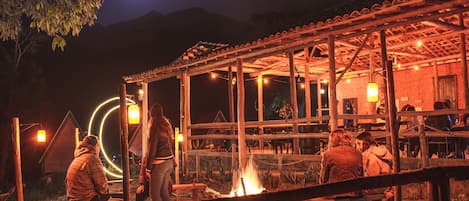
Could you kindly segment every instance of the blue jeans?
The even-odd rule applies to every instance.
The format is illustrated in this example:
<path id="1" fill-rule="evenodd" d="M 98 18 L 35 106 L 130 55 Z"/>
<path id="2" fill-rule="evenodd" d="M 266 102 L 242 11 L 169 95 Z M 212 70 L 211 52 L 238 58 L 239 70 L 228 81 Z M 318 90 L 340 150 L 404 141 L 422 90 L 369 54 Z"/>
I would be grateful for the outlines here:
<path id="1" fill-rule="evenodd" d="M 160 164 L 152 165 L 150 184 L 150 194 L 152 201 L 169 201 L 170 199 L 170 192 L 168 191 L 168 187 L 170 176 L 173 170 L 174 165 L 172 159 L 169 159 Z"/>

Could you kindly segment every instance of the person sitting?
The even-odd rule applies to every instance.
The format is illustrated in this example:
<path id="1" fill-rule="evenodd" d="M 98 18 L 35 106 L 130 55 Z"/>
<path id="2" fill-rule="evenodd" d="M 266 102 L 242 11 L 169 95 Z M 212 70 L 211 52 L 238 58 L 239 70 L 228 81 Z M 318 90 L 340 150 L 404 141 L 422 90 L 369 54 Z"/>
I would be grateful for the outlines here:
<path id="1" fill-rule="evenodd" d="M 426 125 L 427 125 L 432 128 L 439 129 L 437 130 L 450 131 L 451 129 L 451 121 L 449 115 L 437 115 L 433 116 L 429 116 L 425 121 Z M 434 110 L 440 110 L 445 109 L 445 104 L 442 102 L 435 102 L 434 105 Z"/>
<path id="2" fill-rule="evenodd" d="M 319 180 L 321 184 L 338 182 L 346 180 L 354 179 L 362 176 L 363 172 L 362 161 L 362 154 L 352 147 L 350 135 L 346 131 L 342 130 L 336 130 L 331 133 L 329 142 L 330 144 L 329 149 L 323 154 L 321 164 L 320 176 Z M 361 192 L 351 192 L 333 196 L 332 198 L 336 200 L 362 200 L 362 196 Z"/>

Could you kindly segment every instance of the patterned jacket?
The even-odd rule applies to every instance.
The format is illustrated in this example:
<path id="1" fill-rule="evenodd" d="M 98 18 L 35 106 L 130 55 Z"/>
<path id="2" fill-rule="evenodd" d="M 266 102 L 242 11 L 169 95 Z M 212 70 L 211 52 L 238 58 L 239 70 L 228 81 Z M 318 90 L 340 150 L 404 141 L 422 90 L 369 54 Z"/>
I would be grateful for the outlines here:
<path id="1" fill-rule="evenodd" d="M 98 156 L 94 147 L 87 144 L 82 143 L 75 151 L 74 156 L 75 157 L 68 169 L 66 177 L 66 190 L 67 196 L 69 201 L 88 201 L 97 195 L 101 195 L 108 194 L 109 192 L 107 181 L 103 168 L 102 164 L 98 157 Z"/>

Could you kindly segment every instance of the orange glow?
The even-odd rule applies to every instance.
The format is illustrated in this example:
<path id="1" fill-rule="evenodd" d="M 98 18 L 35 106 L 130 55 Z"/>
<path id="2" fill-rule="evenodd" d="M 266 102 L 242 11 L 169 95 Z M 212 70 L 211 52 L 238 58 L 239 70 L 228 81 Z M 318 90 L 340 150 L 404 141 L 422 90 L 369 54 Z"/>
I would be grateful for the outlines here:
<path id="1" fill-rule="evenodd" d="M 324 82 L 322 83 L 328 83 L 328 80 L 326 79 L 322 81 Z"/>
<path id="2" fill-rule="evenodd" d="M 351 79 L 346 79 L 346 83 L 348 84 L 351 83 Z"/>
<path id="3" fill-rule="evenodd" d="M 303 83 L 300 84 L 301 89 L 304 89 L 305 88 L 305 84 Z"/>
<path id="4" fill-rule="evenodd" d="M 377 83 L 368 83 L 367 88 L 367 101 L 370 102 L 377 102 L 378 100 L 378 87 Z"/>
<path id="5" fill-rule="evenodd" d="M 397 64 L 397 68 L 400 69 L 401 68 L 401 64 Z"/>
<path id="6" fill-rule="evenodd" d="M 325 94 L 325 90 L 324 89 L 320 89 L 320 94 Z"/>
<path id="7" fill-rule="evenodd" d="M 139 106 L 136 104 L 128 106 L 128 120 L 129 124 L 139 124 L 140 122 L 140 115 Z"/>
<path id="8" fill-rule="evenodd" d="M 211 79 L 216 79 L 217 77 L 216 73 L 211 72 L 210 75 Z"/>
<path id="9" fill-rule="evenodd" d="M 42 130 L 38 130 L 37 133 L 37 142 L 43 143 L 46 142 L 46 131 L 41 129 Z"/>
<path id="10" fill-rule="evenodd" d="M 416 46 L 419 48 L 422 47 L 423 43 L 421 40 L 419 40 L 416 42 Z"/>
<path id="11" fill-rule="evenodd" d="M 263 83 L 265 84 L 269 84 L 269 79 L 265 78 L 263 78 Z"/>
<path id="12" fill-rule="evenodd" d="M 418 71 L 420 69 L 418 65 L 416 65 L 412 68 L 416 71 Z"/>
<path id="13" fill-rule="evenodd" d="M 233 77 L 232 80 L 232 85 L 235 85 L 236 83 L 236 77 Z"/>
<path id="14" fill-rule="evenodd" d="M 245 170 L 236 176 L 238 177 L 233 180 L 234 181 L 232 189 L 230 193 L 231 198 L 232 197 L 237 196 L 244 196 L 244 190 L 245 189 L 247 195 L 260 194 L 265 189 L 262 185 L 258 176 L 256 168 L 254 163 L 252 157 L 251 157 L 248 162 Z M 243 189 L 243 185 L 241 183 L 241 178 L 242 178 L 245 188 Z"/>
<path id="15" fill-rule="evenodd" d="M 257 83 L 260 84 L 262 83 L 262 76 L 258 76 L 257 79 Z"/>

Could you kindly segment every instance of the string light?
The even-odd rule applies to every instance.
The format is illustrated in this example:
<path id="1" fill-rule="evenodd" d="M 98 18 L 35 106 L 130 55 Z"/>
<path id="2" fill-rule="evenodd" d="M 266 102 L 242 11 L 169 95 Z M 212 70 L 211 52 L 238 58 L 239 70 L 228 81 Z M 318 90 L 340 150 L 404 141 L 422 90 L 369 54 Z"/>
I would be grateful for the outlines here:
<path id="1" fill-rule="evenodd" d="M 412 68 L 416 71 L 417 71 L 421 68 L 417 65 L 416 65 Z"/>
<path id="2" fill-rule="evenodd" d="M 212 72 L 210 74 L 211 79 L 216 79 L 217 77 L 216 73 Z"/>
<path id="3" fill-rule="evenodd" d="M 325 94 L 325 90 L 321 88 L 320 90 L 320 94 Z"/>
<path id="4" fill-rule="evenodd" d="M 419 48 L 423 46 L 423 42 L 420 40 L 419 39 L 416 43 L 416 46 Z"/>
<path id="5" fill-rule="evenodd" d="M 263 78 L 263 83 L 265 84 L 269 84 L 269 79 L 267 78 Z"/>
<path id="6" fill-rule="evenodd" d="M 304 89 L 305 88 L 305 84 L 303 83 L 300 84 L 301 89 Z"/>
<path id="7" fill-rule="evenodd" d="M 346 80 L 347 85 L 348 84 L 351 83 L 351 79 L 349 78 L 347 79 Z"/>

